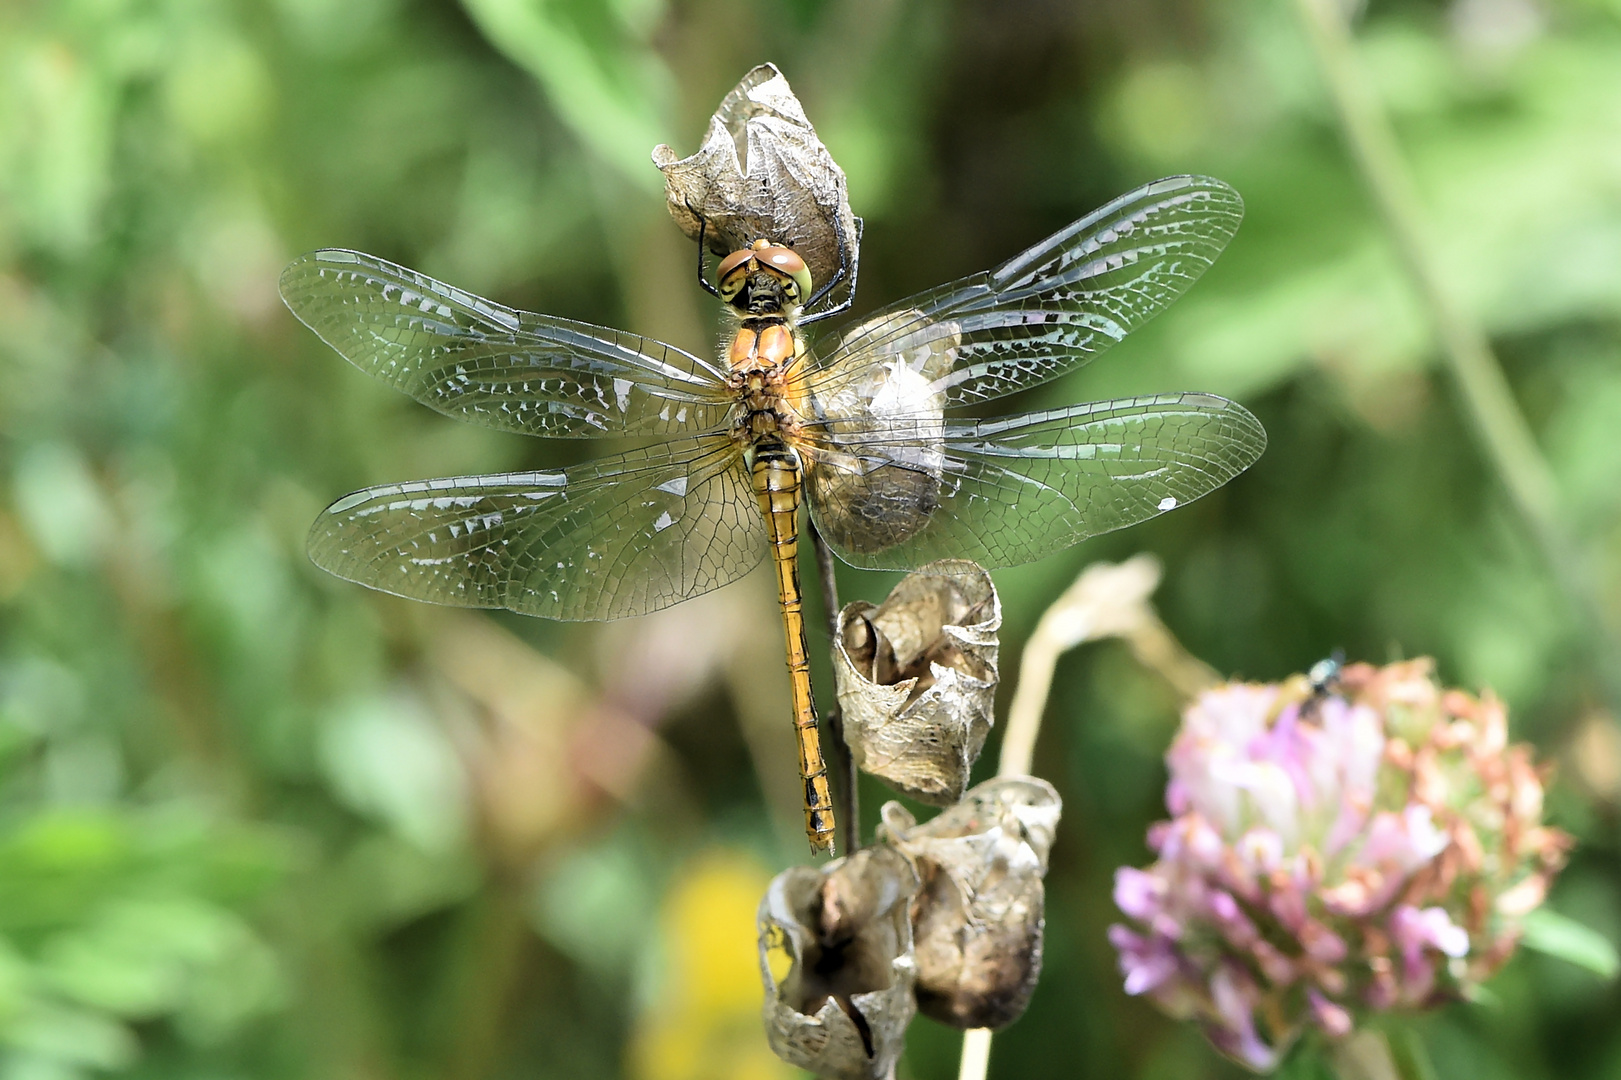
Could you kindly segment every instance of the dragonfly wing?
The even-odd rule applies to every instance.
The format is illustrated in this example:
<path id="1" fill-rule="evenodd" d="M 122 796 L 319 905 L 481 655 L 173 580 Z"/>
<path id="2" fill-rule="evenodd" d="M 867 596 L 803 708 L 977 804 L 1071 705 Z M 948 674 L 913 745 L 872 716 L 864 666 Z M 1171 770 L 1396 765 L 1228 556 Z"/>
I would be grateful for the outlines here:
<path id="1" fill-rule="evenodd" d="M 1100 402 L 1000 419 L 966 422 L 937 420 L 934 433 L 915 430 L 896 437 L 890 424 L 872 424 L 864 433 L 847 424 L 838 438 L 826 436 L 808 442 L 807 490 L 815 524 L 843 559 L 861 568 L 910 569 L 940 558 L 966 558 L 992 568 L 1032 561 L 1071 546 L 1086 537 L 1135 524 L 1210 493 L 1252 464 L 1265 449 L 1266 435 L 1260 423 L 1240 405 L 1212 395 L 1187 393 Z"/>
<path id="2" fill-rule="evenodd" d="M 731 402 L 721 374 L 709 364 L 672 346 L 618 331 L 508 308 L 381 259 L 353 251 L 330 249 L 303 255 L 288 266 L 280 278 L 281 296 L 296 316 L 350 362 L 441 413 L 502 430 L 553 437 L 689 434 L 720 429 L 727 421 Z"/>
<path id="3" fill-rule="evenodd" d="M 949 348 L 950 361 L 930 378 L 945 407 L 988 400 L 1032 387 L 1076 368 L 1126 336 L 1175 300 L 1211 265 L 1235 233 L 1243 215 L 1242 199 L 1229 185 L 1211 178 L 1181 175 L 1147 184 L 1050 236 L 998 268 L 916 295 L 850 329 L 801 375 L 817 397 L 840 397 L 853 385 L 870 382 L 902 364 L 918 370 Z"/>
<path id="4" fill-rule="evenodd" d="M 307 544 L 313 562 L 336 575 L 382 591 L 423 601 L 469 607 L 500 608 L 553 619 L 591 621 L 646 614 L 719 587 L 741 577 L 761 561 L 768 549 L 764 527 L 736 446 L 720 436 L 674 442 L 561 470 L 421 481 L 368 488 L 337 501 L 317 518 Z"/>

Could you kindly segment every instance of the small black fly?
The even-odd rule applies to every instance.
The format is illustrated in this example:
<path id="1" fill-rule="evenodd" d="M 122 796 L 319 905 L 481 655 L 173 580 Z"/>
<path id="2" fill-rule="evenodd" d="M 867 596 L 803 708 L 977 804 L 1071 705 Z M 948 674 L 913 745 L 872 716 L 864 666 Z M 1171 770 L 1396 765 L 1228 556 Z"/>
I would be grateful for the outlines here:
<path id="1" fill-rule="evenodd" d="M 1311 692 L 1309 698 L 1302 704 L 1301 713 L 1308 714 L 1316 709 L 1324 699 L 1338 688 L 1345 658 L 1344 650 L 1336 647 L 1330 656 L 1313 664 L 1308 673 L 1308 678 Z"/>

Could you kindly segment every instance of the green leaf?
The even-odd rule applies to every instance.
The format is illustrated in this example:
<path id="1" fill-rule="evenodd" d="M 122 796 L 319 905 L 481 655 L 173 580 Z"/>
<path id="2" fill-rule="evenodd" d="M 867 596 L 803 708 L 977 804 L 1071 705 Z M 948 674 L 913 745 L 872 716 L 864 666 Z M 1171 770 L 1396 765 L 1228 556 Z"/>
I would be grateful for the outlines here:
<path id="1" fill-rule="evenodd" d="M 672 98 L 674 81 L 654 49 L 627 31 L 633 27 L 596 25 L 589 15 L 596 10 L 590 5 L 572 5 L 556 0 L 464 0 L 464 6 L 477 26 L 500 51 L 540 82 L 557 114 L 583 142 L 633 184 L 650 193 L 662 189 L 662 182 L 649 161 L 653 145 L 669 140 L 670 130 L 663 114 L 663 104 Z M 627 16 L 632 23 L 648 23 L 646 13 Z"/>
<path id="2" fill-rule="evenodd" d="M 1596 930 L 1544 907 L 1531 912 L 1523 920 L 1523 944 L 1527 947 L 1587 969 L 1606 980 L 1614 979 L 1621 970 L 1621 958 L 1614 944 Z"/>

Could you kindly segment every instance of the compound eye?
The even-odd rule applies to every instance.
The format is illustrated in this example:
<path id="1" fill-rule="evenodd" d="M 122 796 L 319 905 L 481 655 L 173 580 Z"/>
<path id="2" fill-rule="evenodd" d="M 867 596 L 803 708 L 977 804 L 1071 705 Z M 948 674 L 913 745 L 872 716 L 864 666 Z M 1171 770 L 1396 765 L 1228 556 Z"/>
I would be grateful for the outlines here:
<path id="1" fill-rule="evenodd" d="M 766 247 L 756 254 L 760 262 L 792 280 L 797 287 L 797 294 L 791 298 L 797 301 L 803 300 L 811 294 L 813 282 L 807 266 L 801 256 L 790 248 L 784 247 Z"/>
<path id="2" fill-rule="evenodd" d="M 717 288 L 723 298 L 729 301 L 741 291 L 746 278 L 746 266 L 758 254 L 752 249 L 743 249 L 732 253 L 722 260 L 716 271 Z"/>

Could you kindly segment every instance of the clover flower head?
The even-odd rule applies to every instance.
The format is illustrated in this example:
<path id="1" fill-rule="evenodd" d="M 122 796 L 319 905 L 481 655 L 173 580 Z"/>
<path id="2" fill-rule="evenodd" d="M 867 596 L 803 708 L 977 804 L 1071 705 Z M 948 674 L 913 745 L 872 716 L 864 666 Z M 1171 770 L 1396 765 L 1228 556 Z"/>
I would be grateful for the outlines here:
<path id="1" fill-rule="evenodd" d="M 1505 708 L 1494 698 L 1440 688 L 1427 658 L 1383 667 L 1353 664 L 1327 685 L 1299 677 L 1277 684 L 1227 684 L 1205 692 L 1188 707 L 1169 753 L 1168 820 L 1152 826 L 1147 840 L 1159 858 L 1149 868 L 1117 870 L 1114 900 L 1131 923 L 1110 927 L 1128 994 L 1148 996 L 1174 1017 L 1198 1020 L 1217 1049 L 1257 1072 L 1274 1069 L 1291 1042 L 1309 1026 L 1342 1039 L 1370 1012 L 1425 1007 L 1458 997 L 1499 968 L 1515 948 L 1519 918 L 1539 906 L 1569 844 L 1564 835 L 1541 824 L 1543 787 L 1527 746 L 1508 744 Z"/>

